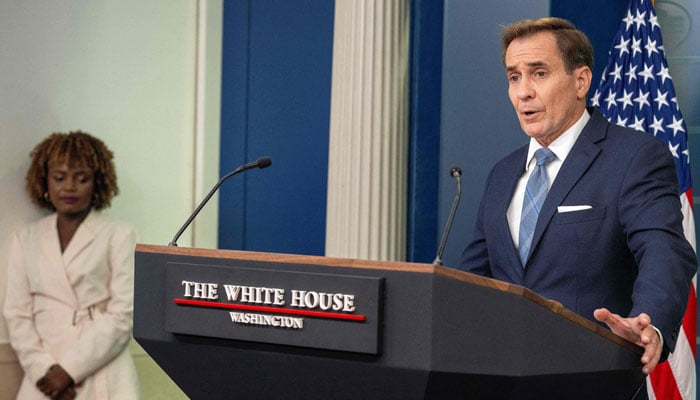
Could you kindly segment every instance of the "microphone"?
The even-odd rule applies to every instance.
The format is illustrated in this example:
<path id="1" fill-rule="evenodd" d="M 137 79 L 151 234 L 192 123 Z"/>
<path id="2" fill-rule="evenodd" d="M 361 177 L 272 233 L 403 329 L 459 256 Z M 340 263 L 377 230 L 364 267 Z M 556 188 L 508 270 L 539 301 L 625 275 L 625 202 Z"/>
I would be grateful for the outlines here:
<path id="1" fill-rule="evenodd" d="M 442 258 L 449 233 L 450 232 L 461 197 L 461 181 L 462 171 L 459 166 L 454 165 L 449 169 L 450 176 L 456 180 L 457 189 L 447 223 L 444 229 L 435 260 L 433 261 L 433 265 L 442 265 Z"/>
<path id="2" fill-rule="evenodd" d="M 177 241 L 184 231 L 194 219 L 224 181 L 237 174 L 251 169 L 258 168 L 262 169 L 270 166 L 272 162 L 270 157 L 259 157 L 256 161 L 245 164 L 228 173 L 220 179 L 200 203 L 187 220 L 175 235 L 168 245 L 171 246 L 177 246 Z"/>

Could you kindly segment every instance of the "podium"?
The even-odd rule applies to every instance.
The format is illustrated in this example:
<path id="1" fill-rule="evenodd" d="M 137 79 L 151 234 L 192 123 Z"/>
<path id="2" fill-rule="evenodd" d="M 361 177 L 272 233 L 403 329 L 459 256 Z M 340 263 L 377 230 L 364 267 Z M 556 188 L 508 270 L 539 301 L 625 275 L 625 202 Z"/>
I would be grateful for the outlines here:
<path id="1" fill-rule="evenodd" d="M 600 326 L 525 288 L 444 267 L 418 263 L 384 262 L 297 255 L 186 248 L 139 244 L 136 248 L 134 314 L 134 338 L 191 399 L 441 399 L 631 399 L 644 382 L 640 361 L 642 350 Z"/>

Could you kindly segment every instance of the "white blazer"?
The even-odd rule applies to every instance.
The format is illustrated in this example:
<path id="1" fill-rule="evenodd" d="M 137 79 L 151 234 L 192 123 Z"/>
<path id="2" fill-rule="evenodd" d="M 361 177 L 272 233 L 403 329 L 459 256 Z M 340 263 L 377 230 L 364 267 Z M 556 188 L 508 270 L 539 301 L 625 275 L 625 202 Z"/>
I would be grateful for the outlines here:
<path id="1" fill-rule="evenodd" d="M 3 310 L 9 330 L 11 345 L 15 350 L 25 373 L 17 399 L 47 399 L 35 386 L 52 364 L 60 364 L 79 385 L 77 389 L 77 399 L 139 399 L 138 378 L 128 346 L 132 334 L 134 254 L 137 237 L 135 230 L 127 224 L 115 221 L 93 210 L 79 227 L 63 253 L 61 253 L 56 224 L 57 218 L 55 213 L 25 227 L 13 236 L 10 250 L 6 296 Z"/>

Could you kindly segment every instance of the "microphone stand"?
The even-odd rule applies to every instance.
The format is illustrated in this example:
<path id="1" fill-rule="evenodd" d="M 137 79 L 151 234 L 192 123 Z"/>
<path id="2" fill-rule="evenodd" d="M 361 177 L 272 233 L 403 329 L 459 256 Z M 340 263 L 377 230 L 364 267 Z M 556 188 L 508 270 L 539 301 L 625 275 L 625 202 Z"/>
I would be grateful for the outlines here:
<path id="1" fill-rule="evenodd" d="M 442 265 L 442 258 L 446 244 L 455 216 L 461 197 L 461 179 L 462 173 L 461 168 L 457 166 L 453 166 L 450 170 L 450 176 L 456 180 L 456 185 L 457 189 L 447 223 L 443 232 L 436 256 L 433 262 L 433 265 Z"/>
<path id="2" fill-rule="evenodd" d="M 271 165 L 271 159 L 268 157 L 262 157 L 257 160 L 239 167 L 219 179 L 219 180 L 206 196 L 200 203 L 168 244 L 168 246 L 177 246 L 177 241 L 184 231 L 194 219 L 224 181 L 233 176 L 244 171 L 255 168 L 265 168 Z"/>

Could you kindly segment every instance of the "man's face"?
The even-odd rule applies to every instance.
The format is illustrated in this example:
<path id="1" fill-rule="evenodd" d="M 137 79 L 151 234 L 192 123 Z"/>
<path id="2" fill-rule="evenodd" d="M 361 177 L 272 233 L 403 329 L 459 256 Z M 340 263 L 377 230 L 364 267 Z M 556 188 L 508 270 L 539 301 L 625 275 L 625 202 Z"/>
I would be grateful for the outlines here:
<path id="1" fill-rule="evenodd" d="M 505 59 L 507 76 L 509 84 L 508 94 L 513 105 L 523 131 L 529 136 L 536 139 L 542 146 L 547 146 L 577 121 L 581 116 L 585 107 L 585 99 L 590 83 L 590 69 L 584 66 L 575 69 L 571 74 L 567 74 L 562 56 L 558 50 L 554 34 L 550 32 L 541 32 L 533 35 L 517 39 L 511 42 L 506 51 Z"/>

